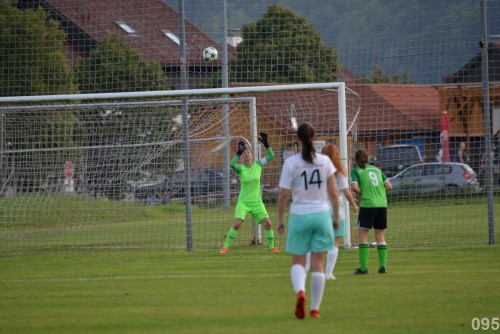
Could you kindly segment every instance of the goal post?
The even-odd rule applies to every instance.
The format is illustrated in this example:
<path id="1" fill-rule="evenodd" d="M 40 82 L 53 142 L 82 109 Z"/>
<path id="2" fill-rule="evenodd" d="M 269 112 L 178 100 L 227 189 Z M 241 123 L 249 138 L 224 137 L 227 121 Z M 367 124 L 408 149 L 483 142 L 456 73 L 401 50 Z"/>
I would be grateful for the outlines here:
<path id="1" fill-rule="evenodd" d="M 237 176 L 229 168 L 229 162 L 224 150 L 228 150 L 231 159 L 239 140 L 244 140 L 251 146 L 255 157 L 263 157 L 266 153 L 257 140 L 259 131 L 267 132 L 276 157 L 264 170 L 262 178 L 264 200 L 272 221 L 276 218 L 277 187 L 282 163 L 286 157 L 296 152 L 295 132 L 291 117 L 292 110 L 295 122 L 310 122 L 315 126 L 319 146 L 332 142 L 339 146 L 343 162 L 349 171 L 349 152 L 356 140 L 356 124 L 360 101 L 357 95 L 346 88 L 344 83 L 331 83 L 276 85 L 166 91 L 14 97 L 0 97 L 0 165 L 0 204 L 4 214 L 0 217 L 6 242 L 2 252 L 50 250 L 64 248 L 84 249 L 117 248 L 208 250 L 220 248 L 227 232 L 234 220 L 234 208 L 239 187 Z M 256 240 L 260 242 L 260 231 L 249 223 L 244 228 L 234 243 L 234 247 L 246 247 Z M 344 242 L 350 247 L 350 228 Z M 277 237 L 278 246 L 285 243 Z M 69 174 L 67 166 L 74 168 Z"/>

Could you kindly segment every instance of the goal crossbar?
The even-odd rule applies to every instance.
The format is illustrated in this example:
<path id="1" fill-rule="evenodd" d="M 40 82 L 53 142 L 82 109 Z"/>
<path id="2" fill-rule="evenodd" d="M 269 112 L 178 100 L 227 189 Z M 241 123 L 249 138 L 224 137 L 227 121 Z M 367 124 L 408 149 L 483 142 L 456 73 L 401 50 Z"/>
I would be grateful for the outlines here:
<path id="1" fill-rule="evenodd" d="M 23 96 L 0 97 L 0 103 L 36 102 L 70 100 L 90 100 L 103 99 L 126 98 L 161 97 L 175 97 L 184 96 L 207 95 L 238 94 L 257 92 L 262 92 L 264 86 L 267 92 L 279 91 L 331 89 L 343 90 L 345 87 L 345 82 L 332 82 L 328 83 L 295 84 L 285 85 L 259 86 L 234 87 L 224 88 L 195 89 L 181 90 L 146 91 L 138 92 L 103 93 L 91 94 L 77 94 L 57 95 Z"/>

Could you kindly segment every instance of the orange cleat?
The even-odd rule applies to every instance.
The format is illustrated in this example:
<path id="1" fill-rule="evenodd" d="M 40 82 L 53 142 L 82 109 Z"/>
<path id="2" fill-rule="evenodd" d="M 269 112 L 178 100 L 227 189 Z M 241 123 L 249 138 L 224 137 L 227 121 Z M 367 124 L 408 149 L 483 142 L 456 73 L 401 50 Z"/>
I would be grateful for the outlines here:
<path id="1" fill-rule="evenodd" d="M 310 313 L 311 318 L 318 318 L 319 320 L 320 316 L 319 310 L 311 310 Z"/>
<path id="2" fill-rule="evenodd" d="M 304 319 L 305 315 L 305 307 L 306 297 L 305 292 L 301 290 L 297 294 L 297 299 L 295 311 L 295 314 L 298 319 Z"/>
<path id="3" fill-rule="evenodd" d="M 280 250 L 278 248 L 274 247 L 274 248 L 269 250 L 270 253 L 280 253 Z"/>
<path id="4" fill-rule="evenodd" d="M 228 253 L 228 248 L 224 247 L 220 249 L 220 253 L 223 254 Z"/>

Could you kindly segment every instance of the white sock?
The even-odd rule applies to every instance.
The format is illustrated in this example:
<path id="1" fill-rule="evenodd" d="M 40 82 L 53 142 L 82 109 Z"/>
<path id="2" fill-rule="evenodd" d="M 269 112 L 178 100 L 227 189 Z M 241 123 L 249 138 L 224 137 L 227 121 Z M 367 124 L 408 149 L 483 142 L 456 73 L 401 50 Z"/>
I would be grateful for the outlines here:
<path id="1" fill-rule="evenodd" d="M 306 272 L 308 272 L 310 268 L 311 260 L 311 252 L 308 252 L 306 255 L 306 261 L 305 268 Z"/>
<path id="2" fill-rule="evenodd" d="M 301 290 L 305 292 L 306 279 L 307 275 L 305 269 L 302 265 L 296 264 L 291 266 L 291 278 L 293 286 L 295 293 L 297 293 Z"/>
<path id="3" fill-rule="evenodd" d="M 338 255 L 339 250 L 338 247 L 333 246 L 335 248 L 328 250 L 327 257 L 325 273 L 328 275 L 333 275 L 333 273 L 336 263 Z"/>
<path id="4" fill-rule="evenodd" d="M 312 272 L 311 275 L 311 304 L 310 309 L 313 310 L 319 310 L 322 301 L 325 285 L 325 274 L 321 272 Z"/>

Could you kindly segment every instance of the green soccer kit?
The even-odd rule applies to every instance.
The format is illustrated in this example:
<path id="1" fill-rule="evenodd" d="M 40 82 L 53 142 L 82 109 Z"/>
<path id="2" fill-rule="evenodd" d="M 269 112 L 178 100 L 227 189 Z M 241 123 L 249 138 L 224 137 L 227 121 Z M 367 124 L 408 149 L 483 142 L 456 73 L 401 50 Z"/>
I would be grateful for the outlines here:
<path id="1" fill-rule="evenodd" d="M 361 207 L 370 208 L 387 208 L 387 198 L 384 183 L 388 178 L 376 167 L 369 164 L 364 170 L 357 165 L 351 172 L 351 183 L 358 183 L 360 189 L 362 189 L 361 200 Z"/>
<path id="2" fill-rule="evenodd" d="M 363 214 L 361 210 L 378 210 L 377 208 L 384 210 L 387 208 L 387 198 L 384 183 L 388 178 L 376 167 L 368 164 L 364 169 L 358 166 L 355 167 L 351 172 L 351 183 L 358 183 L 358 185 L 361 190 L 361 203 L 359 216 Z M 361 271 L 367 271 L 369 255 L 369 245 L 365 243 L 360 243 L 358 252 L 360 267 Z M 379 262 L 379 270 L 385 270 L 387 263 L 387 243 L 377 245 L 378 258 Z M 358 216 L 358 227 L 361 225 Z"/>
<path id="3" fill-rule="evenodd" d="M 265 218 L 269 216 L 262 200 L 261 191 L 261 176 L 264 165 L 273 160 L 275 156 L 273 150 L 269 147 L 267 150 L 267 156 L 264 158 L 254 162 L 248 168 L 245 164 L 237 164 L 239 156 L 235 155 L 230 163 L 231 168 L 239 175 L 241 188 L 237 204 L 235 210 L 235 218 L 244 221 L 249 212 L 259 224 Z M 231 228 L 228 233 L 224 247 L 224 248 L 228 248 L 236 236 L 237 232 L 234 228 Z M 274 249 L 274 234 L 272 229 L 264 231 L 270 249 Z"/>

